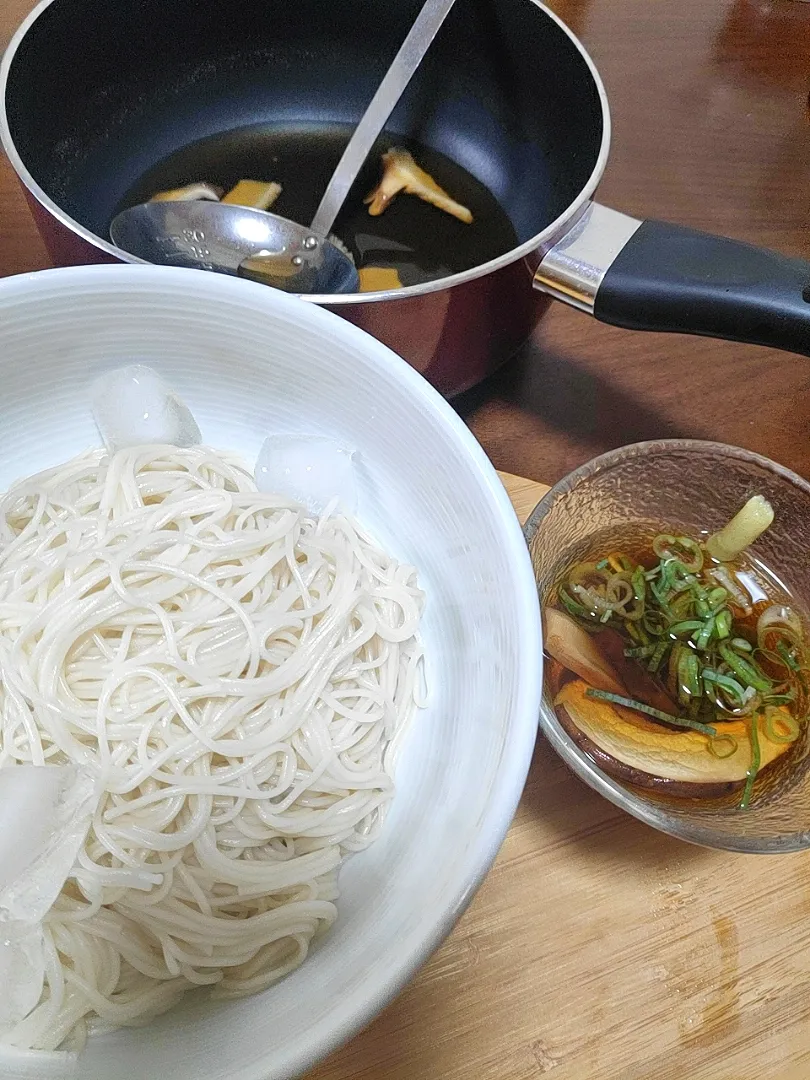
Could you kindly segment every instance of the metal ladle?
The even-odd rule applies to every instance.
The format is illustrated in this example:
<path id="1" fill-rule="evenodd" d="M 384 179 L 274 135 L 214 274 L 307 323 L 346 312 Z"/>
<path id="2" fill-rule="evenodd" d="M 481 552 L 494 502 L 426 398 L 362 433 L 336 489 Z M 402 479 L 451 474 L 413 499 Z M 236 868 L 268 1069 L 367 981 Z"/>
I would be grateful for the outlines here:
<path id="1" fill-rule="evenodd" d="M 385 124 L 456 0 L 426 0 L 421 10 L 355 130 L 331 178 L 309 228 L 266 211 L 207 201 L 158 201 L 139 204 L 116 215 L 109 232 L 115 245 L 148 262 L 205 269 L 252 278 L 292 293 L 350 293 L 359 289 L 359 278 L 351 256 L 329 234 L 348 193 Z"/>

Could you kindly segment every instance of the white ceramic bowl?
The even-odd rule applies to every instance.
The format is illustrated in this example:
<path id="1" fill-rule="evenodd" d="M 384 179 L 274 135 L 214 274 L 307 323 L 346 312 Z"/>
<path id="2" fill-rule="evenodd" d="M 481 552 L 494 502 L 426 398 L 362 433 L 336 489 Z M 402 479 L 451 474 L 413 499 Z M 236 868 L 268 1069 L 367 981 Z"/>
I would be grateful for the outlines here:
<path id="1" fill-rule="evenodd" d="M 331 435 L 356 446 L 367 464 L 358 514 L 385 545 L 417 566 L 429 599 L 424 622 L 431 704 L 411 730 L 399 771 L 395 803 L 380 841 L 343 868 L 337 925 L 298 971 L 260 995 L 224 1005 L 189 1001 L 150 1026 L 93 1038 L 78 1061 L 67 1055 L 0 1056 L 0 1076 L 32 1080 L 69 1077 L 84 1080 L 264 1080 L 298 1075 L 358 1030 L 394 995 L 448 933 L 479 885 L 500 846 L 520 796 L 535 738 L 541 694 L 541 631 L 533 570 L 518 523 L 493 468 L 463 423 L 423 378 L 382 345 L 333 314 L 262 286 L 200 271 L 118 265 L 48 271 L 0 281 L 0 487 L 99 443 L 88 403 L 88 383 L 102 369 L 139 359 L 160 370 L 191 406 L 207 443 L 239 452 L 252 462 L 265 435 L 275 430 Z"/>

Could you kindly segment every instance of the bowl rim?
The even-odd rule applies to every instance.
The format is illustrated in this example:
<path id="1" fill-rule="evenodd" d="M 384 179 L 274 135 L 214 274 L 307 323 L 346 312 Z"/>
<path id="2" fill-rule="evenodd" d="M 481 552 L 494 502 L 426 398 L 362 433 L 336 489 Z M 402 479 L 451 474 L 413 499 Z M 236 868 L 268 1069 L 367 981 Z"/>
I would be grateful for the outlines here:
<path id="1" fill-rule="evenodd" d="M 254 282 L 187 269 L 148 265 L 123 264 L 68 267 L 36 271 L 0 279 L 0 318 L 9 319 L 17 301 L 31 302 L 55 289 L 65 294 L 84 290 L 117 294 L 123 302 L 129 291 L 153 290 L 163 296 L 169 287 L 214 305 L 220 298 L 257 309 L 285 313 L 291 321 L 339 341 L 376 364 L 404 388 L 416 407 L 445 429 L 461 451 L 479 487 L 482 499 L 491 504 L 512 569 L 511 608 L 518 625 L 519 657 L 515 665 L 519 675 L 511 717 L 513 727 L 495 766 L 487 815 L 475 822 L 474 839 L 462 872 L 431 920 L 410 934 L 405 950 L 392 941 L 390 963 L 378 967 L 350 1002 L 336 1002 L 308 1032 L 306 1043 L 265 1064 L 241 1066 L 233 1062 L 230 1080 L 258 1080 L 301 1075 L 355 1036 L 400 992 L 443 941 L 468 906 L 495 859 L 510 826 L 528 774 L 537 734 L 542 690 L 542 625 L 533 569 L 521 525 L 496 470 L 475 437 L 446 400 L 415 369 L 386 346 L 339 315 L 297 297 Z"/>
<path id="2" fill-rule="evenodd" d="M 620 809 L 657 830 L 680 840 L 704 847 L 748 854 L 784 854 L 807 849 L 810 845 L 810 828 L 768 840 L 719 835 L 711 828 L 679 821 L 676 825 L 671 818 L 642 797 L 630 794 L 625 787 L 598 768 L 577 746 L 543 702 L 540 711 L 540 728 L 555 751 L 573 772 L 590 787 Z M 793 471 L 762 455 L 744 448 L 709 440 L 685 439 L 660 439 L 639 442 L 616 448 L 589 460 L 558 481 L 535 506 L 524 524 L 524 533 L 529 550 L 542 529 L 542 524 L 556 502 L 593 475 L 604 472 L 619 461 L 691 451 L 753 463 L 800 490 L 810 498 L 810 483 Z M 541 582 L 535 578 L 539 598 Z"/>

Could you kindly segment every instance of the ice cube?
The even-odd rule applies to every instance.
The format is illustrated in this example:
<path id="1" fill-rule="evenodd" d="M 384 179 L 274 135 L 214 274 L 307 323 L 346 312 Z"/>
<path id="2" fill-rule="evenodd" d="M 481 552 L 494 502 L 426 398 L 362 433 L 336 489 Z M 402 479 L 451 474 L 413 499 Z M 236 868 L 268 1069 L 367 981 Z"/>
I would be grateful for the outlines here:
<path id="1" fill-rule="evenodd" d="M 39 923 L 50 909 L 68 877 L 88 831 L 96 805 L 96 786 L 92 773 L 82 766 L 44 766 L 14 765 L 0 768 L 0 939 L 4 923 L 16 921 L 30 925 Z"/>
<path id="2" fill-rule="evenodd" d="M 303 504 L 309 512 L 316 515 L 322 513 L 330 502 L 337 498 L 341 509 L 350 514 L 356 513 L 358 497 L 357 466 L 360 454 L 327 437 L 284 434 L 274 434 L 265 439 L 256 462 L 255 479 L 260 491 L 285 496 Z"/>
<path id="3" fill-rule="evenodd" d="M 94 380 L 91 388 L 94 418 L 108 451 L 112 453 L 127 447 L 158 443 L 186 447 L 201 443 L 200 431 L 189 409 L 159 374 L 147 365 L 134 364 L 105 373 Z"/>
<path id="4" fill-rule="evenodd" d="M 39 1002 L 42 994 L 45 973 L 42 925 L 32 926 L 16 922 L 6 923 L 0 922 L 0 986 L 4 987 L 0 995 L 0 1036 L 24 1019 Z"/>

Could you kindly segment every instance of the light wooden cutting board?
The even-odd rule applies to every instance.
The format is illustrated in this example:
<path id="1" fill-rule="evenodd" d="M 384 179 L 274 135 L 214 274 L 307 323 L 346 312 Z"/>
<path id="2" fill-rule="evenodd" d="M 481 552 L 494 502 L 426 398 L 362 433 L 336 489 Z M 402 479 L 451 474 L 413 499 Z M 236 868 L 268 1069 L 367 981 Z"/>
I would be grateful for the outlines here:
<path id="1" fill-rule="evenodd" d="M 519 811 L 493 870 L 451 936 L 398 999 L 369 1028 L 310 1075 L 310 1080 L 601 1080 L 810 1080 L 810 852 L 784 856 L 742 856 L 700 849 L 661 835 L 621 812 L 574 778 L 541 737 Z M 501 474 L 519 516 L 523 520 L 547 488 L 524 479 Z"/>

